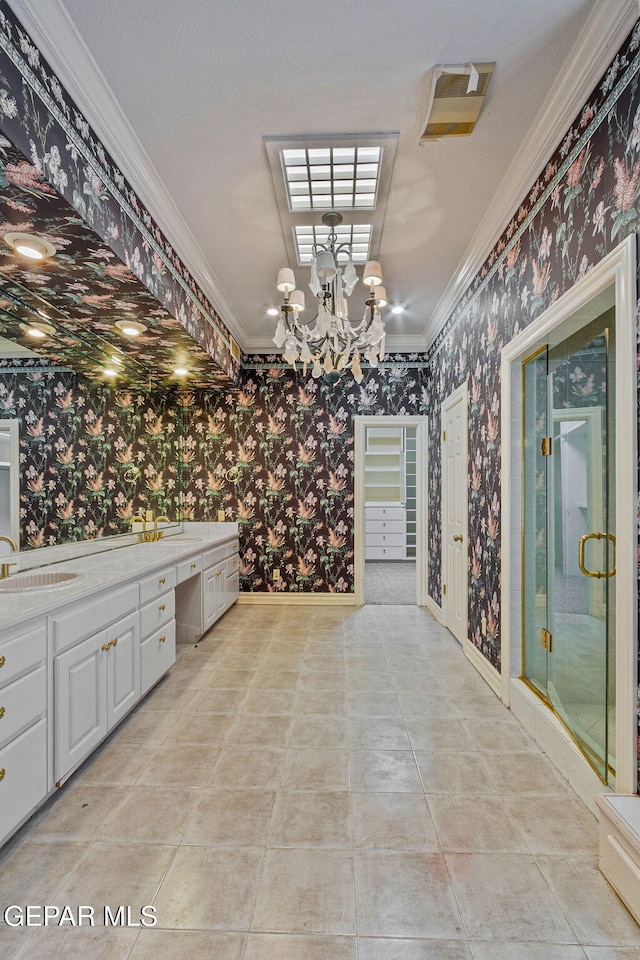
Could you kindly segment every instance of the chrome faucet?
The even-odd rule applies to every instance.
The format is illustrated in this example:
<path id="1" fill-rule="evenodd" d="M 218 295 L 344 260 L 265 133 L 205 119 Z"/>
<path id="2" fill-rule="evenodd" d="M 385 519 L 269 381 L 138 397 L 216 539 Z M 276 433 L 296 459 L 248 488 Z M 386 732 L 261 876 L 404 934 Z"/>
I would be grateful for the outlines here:
<path id="1" fill-rule="evenodd" d="M 0 564 L 0 579 L 5 579 L 9 577 L 9 568 L 18 564 L 15 562 L 4 562 Z M 12 552 L 19 552 L 19 549 L 13 539 L 7 536 L 0 536 L 0 541 L 6 542 L 10 545 Z"/>

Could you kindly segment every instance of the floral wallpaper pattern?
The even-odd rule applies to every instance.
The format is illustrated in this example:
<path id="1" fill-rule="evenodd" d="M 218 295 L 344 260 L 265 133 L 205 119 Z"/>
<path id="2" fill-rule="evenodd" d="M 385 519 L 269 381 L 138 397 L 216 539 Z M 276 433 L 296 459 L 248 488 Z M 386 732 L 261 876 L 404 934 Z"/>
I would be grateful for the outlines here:
<path id="1" fill-rule="evenodd" d="M 0 372 L 0 419 L 20 420 L 20 460 L 21 550 L 129 531 L 129 518 L 146 508 L 175 517 L 180 511 L 181 467 L 177 453 L 180 415 L 174 396 L 165 392 L 156 394 L 109 390 L 67 371 L 28 369 L 24 371 Z"/>
<path id="2" fill-rule="evenodd" d="M 231 380 L 237 379 L 238 365 L 231 356 L 228 345 L 229 334 L 219 317 L 133 191 L 33 43 L 11 12 L 5 0 L 0 0 L 0 129 L 51 185 L 177 321 Z"/>
<path id="3" fill-rule="evenodd" d="M 188 366 L 190 384 L 213 387 L 218 380 L 229 386 L 229 379 L 147 289 L 68 205 L 31 164 L 0 134 L 0 240 L 10 231 L 35 233 L 49 240 L 57 251 L 55 256 L 39 263 L 25 262 L 8 248 L 0 245 L 0 333 L 92 378 L 103 378 L 102 368 L 113 365 L 111 356 L 118 355 L 120 383 L 141 387 L 164 380 L 170 386 L 174 367 L 180 362 Z M 20 326 L 22 321 L 41 321 L 43 313 L 56 330 L 54 337 L 35 344 Z M 123 336 L 113 324 L 118 320 L 138 320 L 148 329 L 135 339 Z"/>

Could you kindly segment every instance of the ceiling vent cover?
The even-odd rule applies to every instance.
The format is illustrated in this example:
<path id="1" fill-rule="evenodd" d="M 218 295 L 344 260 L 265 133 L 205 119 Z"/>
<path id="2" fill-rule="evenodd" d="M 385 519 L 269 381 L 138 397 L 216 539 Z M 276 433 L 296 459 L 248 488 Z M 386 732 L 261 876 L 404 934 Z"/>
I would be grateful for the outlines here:
<path id="1" fill-rule="evenodd" d="M 479 116 L 495 66 L 495 62 L 489 63 L 472 63 L 456 65 L 436 65 L 433 69 L 428 105 L 426 125 L 419 141 L 421 143 L 445 137 L 470 135 Z"/>

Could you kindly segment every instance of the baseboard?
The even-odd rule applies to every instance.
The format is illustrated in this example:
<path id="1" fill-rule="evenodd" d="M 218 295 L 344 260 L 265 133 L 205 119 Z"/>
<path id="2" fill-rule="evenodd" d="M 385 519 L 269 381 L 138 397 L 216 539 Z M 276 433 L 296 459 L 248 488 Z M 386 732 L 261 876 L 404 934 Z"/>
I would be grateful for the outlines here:
<path id="1" fill-rule="evenodd" d="M 426 595 L 423 603 L 419 605 L 428 610 L 439 623 L 443 623 L 443 612 L 441 606 L 439 606 L 433 598 L 428 595 Z"/>
<path id="2" fill-rule="evenodd" d="M 239 605 L 305 605 L 339 606 L 356 606 L 355 594 L 283 593 L 255 593 L 240 593 L 237 601 Z"/>
<path id="3" fill-rule="evenodd" d="M 466 656 L 489 685 L 495 694 L 501 699 L 502 689 L 502 680 L 501 675 L 496 669 L 468 639 L 465 639 L 463 646 L 464 652 Z"/>

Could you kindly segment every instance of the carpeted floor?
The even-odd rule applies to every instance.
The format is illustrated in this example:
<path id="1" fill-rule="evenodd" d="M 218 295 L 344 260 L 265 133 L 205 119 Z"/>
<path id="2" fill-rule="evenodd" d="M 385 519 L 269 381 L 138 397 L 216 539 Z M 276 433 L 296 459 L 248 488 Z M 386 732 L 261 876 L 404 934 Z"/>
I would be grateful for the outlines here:
<path id="1" fill-rule="evenodd" d="M 407 561 L 367 561 L 365 565 L 365 603 L 375 605 L 416 605 L 416 564 L 414 560 Z"/>

